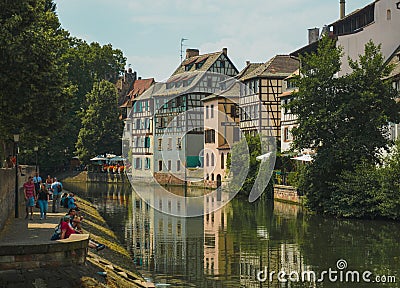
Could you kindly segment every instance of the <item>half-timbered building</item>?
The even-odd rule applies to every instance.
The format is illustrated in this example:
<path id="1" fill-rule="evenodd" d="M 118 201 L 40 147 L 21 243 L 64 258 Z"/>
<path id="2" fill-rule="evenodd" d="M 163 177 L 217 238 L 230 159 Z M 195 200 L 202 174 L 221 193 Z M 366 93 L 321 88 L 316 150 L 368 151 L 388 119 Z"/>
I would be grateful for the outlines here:
<path id="1" fill-rule="evenodd" d="M 245 85 L 242 86 L 239 103 L 241 108 L 240 128 L 243 133 L 253 135 L 260 133 L 280 140 L 281 132 L 280 122 L 281 120 L 281 105 L 279 96 L 282 92 L 283 80 L 299 68 L 299 62 L 296 58 L 285 55 L 277 55 L 265 63 L 260 65 L 251 71 L 239 78 Z M 249 69 L 252 64 L 248 63 Z"/>
<path id="2" fill-rule="evenodd" d="M 198 49 L 187 49 L 185 59 L 170 77 L 159 91 L 153 95 L 154 99 L 154 139 L 155 143 L 154 156 L 154 175 L 159 183 L 181 183 L 189 177 L 191 172 L 202 180 L 203 172 L 195 173 L 195 168 L 202 169 L 203 164 L 201 154 L 203 147 L 204 139 L 203 104 L 202 99 L 211 94 L 221 90 L 220 83 L 228 77 L 233 77 L 238 74 L 238 70 L 228 57 L 226 47 L 222 51 L 200 55 Z M 185 168 L 194 168 L 189 171 Z"/>

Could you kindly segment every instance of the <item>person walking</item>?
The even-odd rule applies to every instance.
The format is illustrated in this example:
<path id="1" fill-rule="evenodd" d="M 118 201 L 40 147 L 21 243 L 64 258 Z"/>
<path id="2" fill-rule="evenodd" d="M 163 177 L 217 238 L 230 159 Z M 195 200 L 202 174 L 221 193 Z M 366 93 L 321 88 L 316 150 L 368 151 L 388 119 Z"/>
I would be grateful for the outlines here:
<path id="1" fill-rule="evenodd" d="M 35 172 L 35 176 L 33 178 L 33 184 L 34 182 L 36 192 L 38 193 L 40 189 L 40 185 L 42 184 L 42 178 L 40 177 L 38 172 Z"/>
<path id="2" fill-rule="evenodd" d="M 40 189 L 38 195 L 38 202 L 40 210 L 40 220 L 45 219 L 46 219 L 46 215 L 48 210 L 49 192 L 48 190 L 43 183 L 40 185 Z"/>
<path id="3" fill-rule="evenodd" d="M 53 203 L 52 212 L 54 213 L 58 213 L 59 211 L 60 205 L 61 193 L 63 188 L 62 183 L 58 181 L 56 177 L 54 177 L 54 181 L 51 186 L 52 194 L 53 192 Z"/>
<path id="4" fill-rule="evenodd" d="M 24 190 L 24 194 L 26 202 L 26 215 L 25 219 L 29 218 L 28 217 L 28 209 L 30 213 L 31 214 L 30 219 L 31 220 L 33 220 L 33 208 L 35 205 L 36 195 L 35 186 L 33 182 L 33 177 L 31 176 L 29 176 L 28 180 L 23 186 Z"/>

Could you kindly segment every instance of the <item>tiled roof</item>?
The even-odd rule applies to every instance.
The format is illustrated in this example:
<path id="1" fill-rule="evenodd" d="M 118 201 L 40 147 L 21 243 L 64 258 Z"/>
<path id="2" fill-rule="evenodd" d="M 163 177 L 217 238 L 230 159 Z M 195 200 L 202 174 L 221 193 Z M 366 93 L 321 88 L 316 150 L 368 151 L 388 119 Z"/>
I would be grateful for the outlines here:
<path id="1" fill-rule="evenodd" d="M 248 63 L 244 69 L 237 75 L 236 76 L 237 79 L 239 79 L 246 76 L 247 75 L 262 65 L 264 64 L 262 63 Z"/>
<path id="2" fill-rule="evenodd" d="M 128 92 L 128 96 L 133 99 L 145 92 L 154 82 L 154 78 L 150 78 L 146 79 L 139 79 L 134 81 L 132 89 Z"/>
<path id="3" fill-rule="evenodd" d="M 400 45 L 393 54 L 388 62 L 388 64 L 390 64 L 394 66 L 393 69 L 387 78 L 398 77 L 400 76 L 400 59 L 399 61 L 400 55 Z"/>
<path id="4" fill-rule="evenodd" d="M 227 89 L 218 93 L 215 93 L 208 96 L 202 99 L 203 102 L 205 102 L 218 98 L 225 98 L 230 99 L 234 102 L 236 102 L 238 99 L 240 95 L 240 85 L 244 85 L 241 82 L 237 81 L 236 81 L 230 85 Z"/>
<path id="5" fill-rule="evenodd" d="M 257 68 L 241 77 L 240 80 L 244 81 L 252 78 L 261 77 L 287 77 L 297 69 L 299 68 L 299 61 L 293 58 L 288 55 L 277 55 L 271 59 Z"/>
<path id="6" fill-rule="evenodd" d="M 224 51 L 218 51 L 220 52 L 216 52 L 195 56 L 194 56 L 184 60 L 181 64 L 174 72 L 171 76 L 170 78 L 179 74 L 186 72 L 202 71 L 203 72 L 208 71 L 209 69 L 223 52 Z M 185 66 L 203 61 L 204 60 L 205 60 L 204 64 L 199 68 L 197 70 L 194 64 L 188 71 L 185 70 Z"/>

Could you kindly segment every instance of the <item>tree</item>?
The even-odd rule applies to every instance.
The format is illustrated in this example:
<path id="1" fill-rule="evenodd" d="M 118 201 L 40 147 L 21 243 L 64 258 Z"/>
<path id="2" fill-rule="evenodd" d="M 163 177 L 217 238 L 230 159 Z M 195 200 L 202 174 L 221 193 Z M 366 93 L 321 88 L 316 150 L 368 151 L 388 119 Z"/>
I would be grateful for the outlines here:
<path id="1" fill-rule="evenodd" d="M 122 129 L 122 121 L 119 120 L 119 112 L 117 102 L 117 95 L 115 85 L 107 81 L 103 80 L 94 84 L 91 92 L 86 95 L 86 99 L 88 107 L 85 112 L 82 118 L 82 127 L 79 132 L 76 148 L 80 159 L 87 163 L 91 157 L 100 154 L 111 153 L 120 154 L 122 145 L 121 141 Z"/>
<path id="2" fill-rule="evenodd" d="M 249 196 L 254 185 L 258 185 L 258 191 L 267 191 L 266 196 L 271 197 L 273 188 L 272 181 L 266 182 L 270 178 L 266 177 L 271 174 L 273 166 L 272 159 L 275 160 L 272 156 L 269 161 L 264 162 L 262 166 L 260 161 L 255 158 L 263 153 L 261 145 L 260 135 L 252 136 L 248 135 L 242 138 L 239 142 L 235 143 L 232 148 L 232 152 L 227 159 L 227 167 L 233 176 L 229 184 L 229 189 L 232 191 L 239 191 L 239 195 L 245 196 Z M 255 184 L 258 174 L 266 176 L 261 178 L 261 181 Z M 268 144 L 265 142 L 264 147 Z M 268 141 L 266 138 L 264 141 Z"/>
<path id="3" fill-rule="evenodd" d="M 65 104 L 71 95 L 71 87 L 67 77 L 67 64 L 61 61 L 61 56 L 68 47 L 67 34 L 60 26 L 55 10 L 55 4 L 50 0 L 23 0 L 19 1 L 1 1 L 0 6 L 0 64 L 1 68 L 0 87 L 0 138 L 3 144 L 12 139 L 12 135 L 16 132 L 24 136 L 20 140 L 34 146 L 33 140 L 39 136 L 46 137 L 53 131 L 53 127 L 59 127 L 64 120 L 62 111 L 65 111 Z"/>
<path id="4" fill-rule="evenodd" d="M 339 180 L 339 176 L 345 171 L 352 173 L 361 162 L 366 161 L 371 164 L 379 163 L 378 151 L 387 147 L 387 125 L 389 121 L 397 123 L 399 119 L 399 105 L 395 101 L 397 94 L 388 82 L 383 80 L 390 72 L 390 67 L 385 66 L 384 60 L 379 47 L 370 42 L 365 47 L 365 54 L 361 56 L 358 61 L 349 61 L 353 72 L 341 77 L 337 77 L 340 67 L 341 48 L 337 48 L 334 40 L 324 37 L 320 42 L 316 53 L 308 54 L 301 58 L 300 76 L 297 78 L 299 90 L 295 95 L 295 99 L 289 106 L 298 116 L 298 127 L 293 129 L 294 143 L 294 148 L 300 151 L 307 148 L 313 149 L 317 152 L 312 165 L 308 165 L 299 189 L 307 196 L 308 205 L 313 210 L 333 214 L 339 214 L 332 209 L 336 206 L 334 202 L 335 185 Z"/>

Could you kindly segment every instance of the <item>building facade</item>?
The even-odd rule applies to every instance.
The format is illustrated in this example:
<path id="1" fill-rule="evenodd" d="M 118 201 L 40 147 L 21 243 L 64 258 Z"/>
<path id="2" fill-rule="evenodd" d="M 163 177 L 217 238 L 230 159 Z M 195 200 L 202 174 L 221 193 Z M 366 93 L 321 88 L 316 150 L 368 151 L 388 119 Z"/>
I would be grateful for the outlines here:
<path id="1" fill-rule="evenodd" d="M 288 55 L 277 55 L 265 63 L 259 66 L 252 71 L 240 77 L 239 80 L 245 84 L 241 90 L 239 103 L 241 108 L 240 127 L 243 133 L 251 135 L 256 135 L 260 133 L 271 137 L 275 137 L 278 142 L 281 137 L 281 104 L 279 96 L 282 92 L 283 80 L 299 68 L 299 61 L 295 58 Z"/>
<path id="2" fill-rule="evenodd" d="M 155 145 L 154 154 L 154 176 L 159 183 L 173 183 L 180 184 L 187 180 L 194 181 L 203 181 L 203 161 L 201 154 L 204 147 L 204 133 L 203 104 L 202 99 L 220 90 L 220 82 L 229 77 L 233 77 L 239 73 L 228 57 L 226 48 L 219 52 L 200 55 L 197 49 L 187 49 L 186 58 L 158 92 L 154 94 L 154 141 Z"/>

